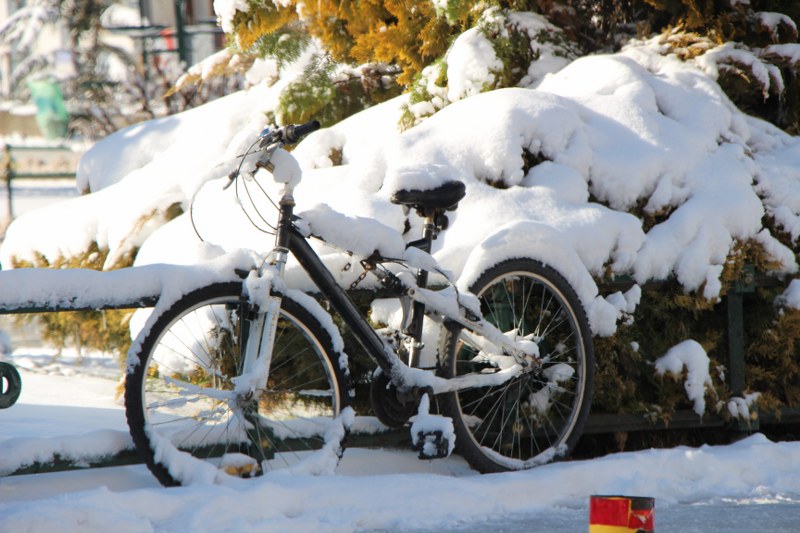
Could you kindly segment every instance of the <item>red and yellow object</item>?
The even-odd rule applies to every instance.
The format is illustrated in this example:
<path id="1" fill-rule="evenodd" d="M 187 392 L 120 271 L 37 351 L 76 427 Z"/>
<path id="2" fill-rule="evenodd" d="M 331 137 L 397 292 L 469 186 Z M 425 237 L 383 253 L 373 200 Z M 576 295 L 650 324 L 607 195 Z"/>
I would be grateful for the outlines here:
<path id="1" fill-rule="evenodd" d="M 655 503 L 654 498 L 644 497 L 614 496 L 590 496 L 589 533 L 654 533 L 654 521 Z"/>

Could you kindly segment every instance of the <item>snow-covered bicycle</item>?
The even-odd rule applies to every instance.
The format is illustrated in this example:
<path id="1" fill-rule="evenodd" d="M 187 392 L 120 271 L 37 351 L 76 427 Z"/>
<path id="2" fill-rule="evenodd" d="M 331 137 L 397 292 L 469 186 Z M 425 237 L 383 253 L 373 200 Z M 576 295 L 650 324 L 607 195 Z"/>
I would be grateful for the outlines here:
<path id="1" fill-rule="evenodd" d="M 240 273 L 242 281 L 213 283 L 190 291 L 151 319 L 131 348 L 126 379 L 126 413 L 132 437 L 154 475 L 166 486 L 219 477 L 224 472 L 242 477 L 259 475 L 274 469 L 321 470 L 337 462 L 354 416 L 349 371 L 342 338 L 329 313 L 311 296 L 285 286 L 284 275 L 289 254 L 294 256 L 328 303 L 378 366 L 372 376 L 370 398 L 376 417 L 387 426 L 399 427 L 411 422 L 412 445 L 422 458 L 445 457 L 456 448 L 477 471 L 492 472 L 529 468 L 567 455 L 579 438 L 589 410 L 593 387 L 594 356 L 590 328 L 579 298 L 562 275 L 542 262 L 524 257 L 497 257 L 484 268 L 467 290 L 461 290 L 429 253 L 435 237 L 449 225 L 447 216 L 465 195 L 464 183 L 449 180 L 428 190 L 407 189 L 394 192 L 391 202 L 415 211 L 425 220 L 422 239 L 406 244 L 399 234 L 373 220 L 375 250 L 360 258 L 364 276 L 373 275 L 382 295 L 397 299 L 403 318 L 396 327 L 375 327 L 359 310 L 307 241 L 313 237 L 347 248 L 348 242 L 334 242 L 349 229 L 336 226 L 352 219 L 323 210 L 294 215 L 294 190 L 301 178 L 300 166 L 284 148 L 320 126 L 312 123 L 263 131 L 242 161 L 258 159 L 254 167 L 268 169 L 283 190 L 277 207 L 276 247 L 258 268 Z M 440 333 L 435 368 L 421 368 L 423 320 L 436 324 Z M 228 185 L 240 178 L 237 170 Z"/>

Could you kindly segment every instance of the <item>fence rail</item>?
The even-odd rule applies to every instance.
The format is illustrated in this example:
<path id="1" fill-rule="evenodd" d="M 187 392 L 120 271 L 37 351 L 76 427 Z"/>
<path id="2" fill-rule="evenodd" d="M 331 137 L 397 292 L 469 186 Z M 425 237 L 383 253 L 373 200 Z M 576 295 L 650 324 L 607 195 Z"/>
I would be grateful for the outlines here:
<path id="1" fill-rule="evenodd" d="M 764 427 L 800 423 L 800 409 L 783 408 L 779 413 L 763 413 L 749 420 L 727 419 L 719 414 L 707 413 L 701 416 L 690 410 L 677 411 L 671 414 L 669 422 L 652 419 L 640 414 L 615 414 L 591 413 L 584 431 L 587 435 L 608 434 L 624 432 L 664 431 L 694 429 L 716 429 L 738 433 L 758 431 Z M 727 311 L 729 356 L 728 372 L 732 393 L 741 395 L 745 387 L 744 320 L 743 296 L 759 287 L 774 285 L 778 280 L 766 277 L 755 277 L 750 269 L 746 269 L 744 276 L 724 297 Z M 158 288 L 151 286 L 146 294 L 116 295 L 113 299 L 96 302 L 66 298 L 51 298 L 47 301 L 5 301 L 0 295 L 0 314 L 112 309 L 130 309 L 154 306 L 158 299 Z M 88 271 L 83 273 L 93 282 L 105 286 L 118 286 L 125 276 L 151 280 L 155 277 L 151 274 L 146 266 L 121 271 L 101 272 Z M 407 430 L 397 430 L 371 436 L 361 436 L 352 440 L 351 445 L 374 446 L 378 440 L 388 446 L 402 446 L 409 438 Z M 0 280 L 15 284 L 20 281 L 12 278 L 33 274 L 43 284 L 53 285 L 58 272 L 48 269 L 23 269 L 0 274 Z M 60 459 L 52 463 L 31 465 L 13 473 L 17 474 L 79 468 L 87 466 Z M 130 449 L 110 457 L 100 458 L 90 466 L 106 466 L 116 464 L 129 464 L 140 460 Z M 604 293 L 627 289 L 634 282 L 620 279 L 601 287 Z M 643 290 L 658 290 L 659 283 L 644 285 Z M 67 286 L 61 288 L 64 294 L 71 293 L 72 289 Z"/>

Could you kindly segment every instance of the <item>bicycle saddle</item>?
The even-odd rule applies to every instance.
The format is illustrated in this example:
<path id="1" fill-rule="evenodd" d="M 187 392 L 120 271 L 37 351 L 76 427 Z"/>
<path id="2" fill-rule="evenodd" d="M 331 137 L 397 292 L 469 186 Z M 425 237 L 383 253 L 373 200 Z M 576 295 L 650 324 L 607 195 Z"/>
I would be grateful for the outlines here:
<path id="1" fill-rule="evenodd" d="M 452 210 L 456 208 L 458 203 L 466 194 L 464 183 L 459 181 L 449 181 L 435 188 L 426 190 L 410 189 L 405 189 L 397 191 L 391 196 L 391 202 L 395 204 L 404 205 L 416 208 L 434 208 Z"/>

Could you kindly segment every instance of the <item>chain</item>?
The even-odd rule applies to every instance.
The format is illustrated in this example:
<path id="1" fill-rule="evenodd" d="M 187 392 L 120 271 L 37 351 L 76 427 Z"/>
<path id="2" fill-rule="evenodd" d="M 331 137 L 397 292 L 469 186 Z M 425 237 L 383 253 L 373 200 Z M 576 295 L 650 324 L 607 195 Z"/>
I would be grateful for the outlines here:
<path id="1" fill-rule="evenodd" d="M 372 264 L 362 260 L 360 263 L 364 270 L 358 277 L 355 281 L 352 282 L 350 286 L 350 290 L 356 289 L 359 284 L 365 279 L 369 271 L 375 267 Z"/>

